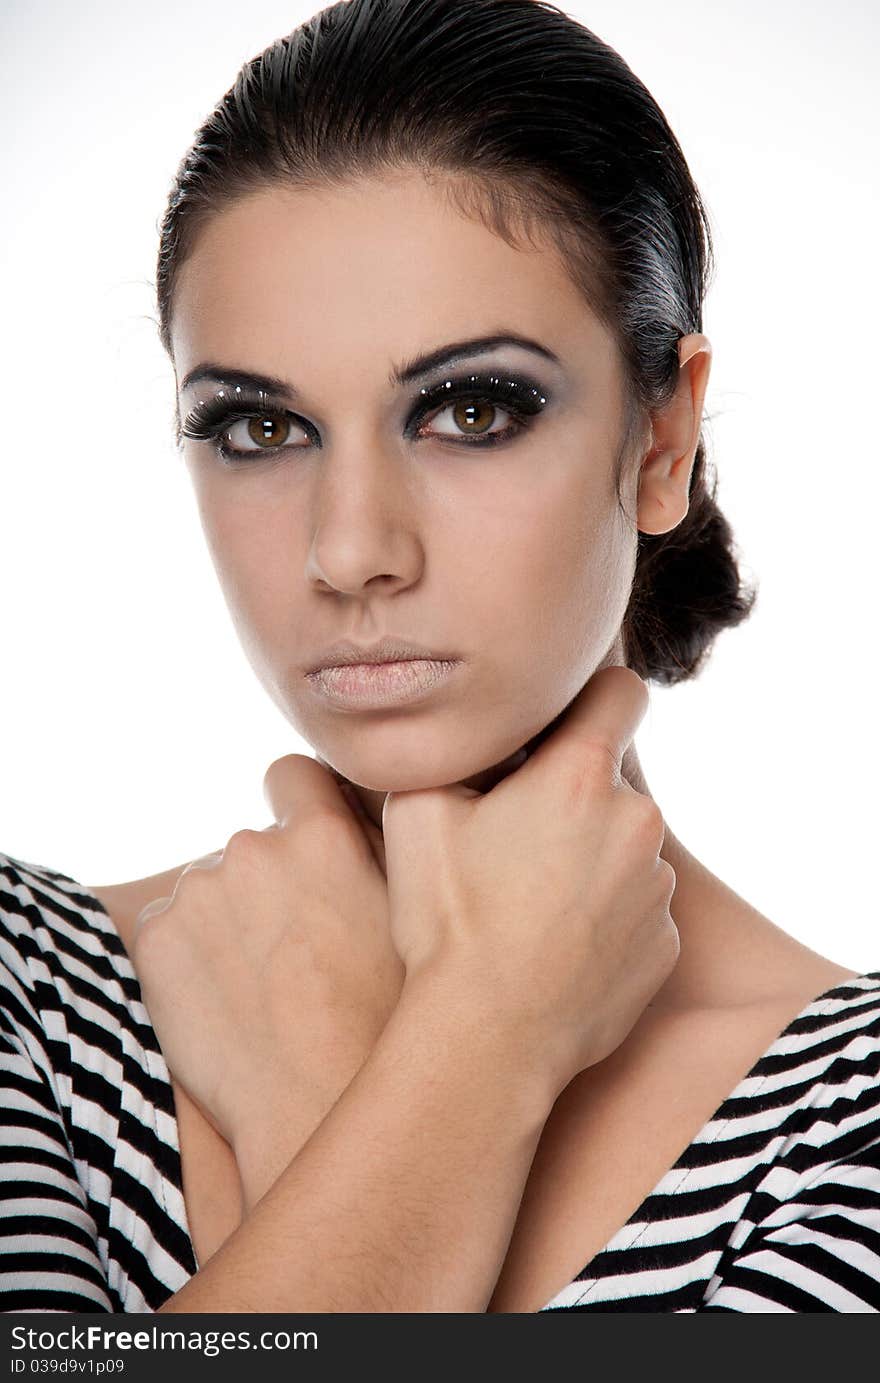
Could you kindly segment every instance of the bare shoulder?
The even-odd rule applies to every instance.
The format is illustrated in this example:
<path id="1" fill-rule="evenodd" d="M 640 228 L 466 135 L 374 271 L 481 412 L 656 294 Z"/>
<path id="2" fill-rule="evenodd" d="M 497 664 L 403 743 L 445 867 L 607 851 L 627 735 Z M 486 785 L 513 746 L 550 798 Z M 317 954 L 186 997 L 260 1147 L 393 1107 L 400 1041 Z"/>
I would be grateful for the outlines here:
<path id="1" fill-rule="evenodd" d="M 135 922 L 139 913 L 150 902 L 158 898 L 170 896 L 180 875 L 191 861 L 187 860 L 167 870 L 141 878 L 111 885 L 87 886 L 90 892 L 102 903 L 121 938 L 126 949 L 130 951 Z"/>

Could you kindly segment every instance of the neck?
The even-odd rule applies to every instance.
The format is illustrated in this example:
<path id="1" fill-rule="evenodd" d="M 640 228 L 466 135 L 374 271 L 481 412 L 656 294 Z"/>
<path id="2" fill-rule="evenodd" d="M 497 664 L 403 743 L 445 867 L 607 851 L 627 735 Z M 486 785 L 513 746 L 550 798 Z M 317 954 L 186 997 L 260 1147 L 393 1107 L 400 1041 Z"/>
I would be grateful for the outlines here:
<path id="1" fill-rule="evenodd" d="M 463 780 L 463 785 L 482 793 L 488 791 L 518 767 L 523 760 L 523 754 L 529 755 L 553 728 L 554 722 L 521 749 L 515 752 L 499 763 Z M 373 824 L 381 830 L 382 814 L 386 791 L 366 788 L 351 782 L 351 787 Z M 652 796 L 644 777 L 635 747 L 632 743 L 625 752 L 621 766 L 622 777 L 637 791 Z M 318 761 L 329 768 L 329 764 L 318 756 Z"/>

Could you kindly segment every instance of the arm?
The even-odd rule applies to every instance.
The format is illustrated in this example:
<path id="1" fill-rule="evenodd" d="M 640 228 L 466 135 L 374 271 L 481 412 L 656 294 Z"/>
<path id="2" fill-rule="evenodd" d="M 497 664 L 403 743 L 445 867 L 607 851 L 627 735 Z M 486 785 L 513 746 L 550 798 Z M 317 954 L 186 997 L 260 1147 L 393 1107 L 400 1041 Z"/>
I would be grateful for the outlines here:
<path id="1" fill-rule="evenodd" d="M 548 740 L 516 774 L 485 795 L 457 786 L 385 795 L 382 822 L 389 874 L 382 877 L 326 774 L 301 756 L 288 755 L 272 806 L 280 825 L 265 832 L 238 831 L 214 866 L 185 872 L 165 908 L 140 918 L 133 951 L 144 998 L 169 1066 L 235 1151 L 247 1160 L 247 1126 L 260 1124 L 255 1075 L 272 1091 L 330 1086 L 333 1105 L 243 1223 L 163 1311 L 485 1311 L 497 1284 L 541 1132 L 558 1095 L 576 1073 L 609 1055 L 627 1035 L 678 959 L 679 939 L 669 909 L 675 874 L 658 855 L 665 827 L 657 806 L 622 780 L 619 760 L 648 704 L 645 684 L 626 668 L 598 672 L 566 717 L 566 736 Z M 357 1055 L 341 1083 L 321 1079 L 327 1063 L 336 1067 L 337 1025 Z M 293 918 L 289 883 L 295 877 L 300 888 Z M 368 1024 L 345 1025 L 365 1007 Z"/>
<path id="2" fill-rule="evenodd" d="M 326 1118 L 246 1220 L 190 1282 L 159 1309 L 163 1312 L 483 1312 L 490 1300 L 506 1254 L 537 1143 L 559 1086 L 510 1035 L 485 1022 L 477 1006 L 462 1007 L 460 979 L 448 986 L 434 973 L 409 980 L 373 1051 Z"/>

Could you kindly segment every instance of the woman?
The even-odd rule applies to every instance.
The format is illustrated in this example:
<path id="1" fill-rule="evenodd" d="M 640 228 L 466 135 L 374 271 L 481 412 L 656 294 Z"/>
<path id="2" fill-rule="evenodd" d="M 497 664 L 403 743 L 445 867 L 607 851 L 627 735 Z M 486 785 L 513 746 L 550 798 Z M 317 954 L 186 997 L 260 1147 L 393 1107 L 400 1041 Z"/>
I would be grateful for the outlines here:
<path id="1" fill-rule="evenodd" d="M 528 0 L 354 0 L 325 10 L 245 67 L 182 159 L 162 227 L 157 284 L 161 336 L 176 374 L 179 434 L 212 557 L 246 654 L 273 700 L 318 754 L 279 759 L 265 776 L 276 827 L 235 833 L 224 850 L 146 880 L 89 889 L 54 870 L 3 857 L 6 1063 L 14 1158 L 7 1195 L 29 1206 L 6 1222 L 21 1240 L 5 1285 L 7 1309 L 211 1311 L 880 1310 L 880 972 L 859 975 L 788 937 L 706 869 L 665 826 L 631 745 L 650 681 L 673 683 L 696 674 L 717 634 L 748 615 L 729 528 L 708 486 L 700 427 L 711 349 L 700 328 L 709 239 L 699 196 L 663 113 L 618 56 L 560 10 Z"/>

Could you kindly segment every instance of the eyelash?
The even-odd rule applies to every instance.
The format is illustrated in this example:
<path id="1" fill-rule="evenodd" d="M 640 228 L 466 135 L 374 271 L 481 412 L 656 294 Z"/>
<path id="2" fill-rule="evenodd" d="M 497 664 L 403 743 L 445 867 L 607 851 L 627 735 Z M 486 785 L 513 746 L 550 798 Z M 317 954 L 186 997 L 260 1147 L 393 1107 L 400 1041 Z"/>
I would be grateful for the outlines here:
<path id="1" fill-rule="evenodd" d="M 439 415 L 458 400 L 502 406 L 503 411 L 510 414 L 513 422 L 500 431 L 456 439 L 450 434 L 433 434 L 455 446 L 483 448 L 512 440 L 531 426 L 531 419 L 543 411 L 549 397 L 538 383 L 527 376 L 507 377 L 486 373 L 446 380 L 420 390 L 423 401 L 406 424 L 406 436 L 412 436 L 414 424 L 435 413 Z M 214 453 L 229 467 L 241 467 L 289 450 L 285 443 L 271 447 L 242 450 L 221 444 L 219 436 L 236 422 L 250 418 L 285 418 L 315 439 L 319 435 L 312 424 L 287 410 L 273 407 L 265 394 L 241 387 L 233 400 L 216 396 L 195 405 L 179 429 L 178 438 L 212 442 Z M 305 444 L 294 444 L 295 450 L 306 450 Z"/>

